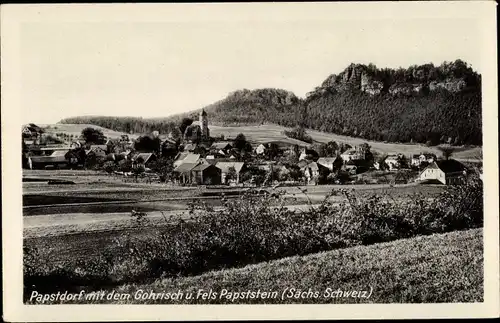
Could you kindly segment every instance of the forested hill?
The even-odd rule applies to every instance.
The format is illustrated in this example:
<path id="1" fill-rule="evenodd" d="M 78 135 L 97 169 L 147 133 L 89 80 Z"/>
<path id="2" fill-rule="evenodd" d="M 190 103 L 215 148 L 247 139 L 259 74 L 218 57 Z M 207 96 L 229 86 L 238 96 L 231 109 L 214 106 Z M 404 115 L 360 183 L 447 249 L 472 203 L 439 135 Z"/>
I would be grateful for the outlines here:
<path id="1" fill-rule="evenodd" d="M 380 69 L 373 65 L 352 64 L 339 74 L 332 74 L 319 86 L 307 94 L 305 98 L 299 98 L 291 92 L 279 89 L 238 90 L 230 94 L 225 98 L 206 107 L 210 123 L 222 125 L 273 123 L 290 127 L 301 125 L 311 129 L 381 141 L 398 142 L 413 142 L 437 144 L 443 142 L 482 145 L 481 103 L 481 77 L 464 62 L 458 60 L 436 66 L 429 64 L 396 69 L 384 68 Z M 126 131 L 122 122 L 115 118 L 117 124 L 103 123 L 97 118 L 77 118 L 60 121 L 67 123 L 91 123 L 120 131 Z M 156 120 L 156 128 L 149 131 L 158 130 L 159 123 L 169 124 L 168 128 L 185 116 L 196 117 L 197 110 L 186 114 Z M 134 129 L 154 126 L 152 119 L 136 119 Z"/>

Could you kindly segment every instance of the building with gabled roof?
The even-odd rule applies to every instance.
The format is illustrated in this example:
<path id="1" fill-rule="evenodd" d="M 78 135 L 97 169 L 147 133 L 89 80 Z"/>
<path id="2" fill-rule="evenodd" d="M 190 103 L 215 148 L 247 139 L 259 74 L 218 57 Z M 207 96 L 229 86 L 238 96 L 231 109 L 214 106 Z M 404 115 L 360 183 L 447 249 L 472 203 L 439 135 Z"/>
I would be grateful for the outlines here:
<path id="1" fill-rule="evenodd" d="M 191 170 L 192 174 L 192 178 L 193 182 L 203 185 L 216 185 L 221 184 L 222 177 L 222 173 L 221 169 L 210 163 L 204 163 L 202 162 L 196 166 Z"/>
<path id="2" fill-rule="evenodd" d="M 418 180 L 423 183 L 440 183 L 446 185 L 462 184 L 467 174 L 467 168 L 461 163 L 452 159 L 448 160 L 439 160 L 432 163 L 425 168 L 419 175 Z"/>
<path id="3" fill-rule="evenodd" d="M 232 167 L 235 171 L 236 175 L 236 183 L 239 183 L 239 179 L 241 171 L 243 170 L 245 166 L 245 162 L 218 162 L 214 165 L 218 168 L 221 169 L 221 182 L 223 183 L 227 183 L 227 177 Z"/>
<path id="4" fill-rule="evenodd" d="M 200 154 L 194 154 L 187 152 L 179 152 L 176 157 L 173 165 L 176 167 L 182 164 L 183 163 L 198 163 L 200 159 Z"/>

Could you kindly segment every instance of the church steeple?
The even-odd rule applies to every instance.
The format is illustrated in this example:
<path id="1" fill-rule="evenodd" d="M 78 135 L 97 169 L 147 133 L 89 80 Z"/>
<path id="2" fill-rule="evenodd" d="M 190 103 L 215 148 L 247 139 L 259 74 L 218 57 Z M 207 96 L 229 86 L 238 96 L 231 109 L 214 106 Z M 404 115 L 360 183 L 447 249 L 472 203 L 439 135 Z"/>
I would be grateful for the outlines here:
<path id="1" fill-rule="evenodd" d="M 199 116 L 199 121 L 201 130 L 201 134 L 203 139 L 207 139 L 209 137 L 208 120 L 206 111 L 203 108 Z"/>

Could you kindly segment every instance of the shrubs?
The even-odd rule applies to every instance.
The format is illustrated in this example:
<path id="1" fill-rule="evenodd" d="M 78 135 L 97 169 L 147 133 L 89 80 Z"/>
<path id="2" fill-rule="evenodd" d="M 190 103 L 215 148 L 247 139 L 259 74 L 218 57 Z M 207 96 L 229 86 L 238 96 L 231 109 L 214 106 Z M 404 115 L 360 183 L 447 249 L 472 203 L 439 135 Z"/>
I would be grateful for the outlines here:
<path id="1" fill-rule="evenodd" d="M 65 264 L 66 275 L 77 280 L 66 279 L 66 284 L 82 284 L 82 279 L 90 277 L 99 278 L 104 284 L 106 277 L 114 283 L 125 283 L 164 276 L 194 275 L 211 270 L 244 266 L 250 264 L 289 256 L 300 255 L 363 244 L 369 244 L 421 235 L 481 227 L 483 222 L 482 180 L 474 176 L 464 186 L 450 187 L 434 199 L 417 194 L 403 198 L 394 198 L 389 195 L 372 195 L 365 197 L 352 190 L 332 191 L 320 205 L 302 211 L 290 210 L 285 204 L 283 194 L 275 193 L 265 196 L 246 194 L 237 199 L 227 200 L 223 197 L 224 209 L 220 210 L 204 204 L 190 204 L 190 221 L 179 218 L 165 218 L 166 226 L 147 239 L 135 238 L 125 238 L 116 242 L 122 251 L 96 259 L 91 269 L 85 265 Z M 25 282 L 27 288 L 33 288 L 34 276 L 40 283 L 42 276 L 48 277 L 61 274 L 60 269 L 50 265 L 40 265 L 41 256 L 31 256 L 25 252 Z M 146 216 L 141 212 L 132 215 L 140 226 Z M 345 200 L 339 204 L 329 200 L 334 195 L 342 195 Z"/>

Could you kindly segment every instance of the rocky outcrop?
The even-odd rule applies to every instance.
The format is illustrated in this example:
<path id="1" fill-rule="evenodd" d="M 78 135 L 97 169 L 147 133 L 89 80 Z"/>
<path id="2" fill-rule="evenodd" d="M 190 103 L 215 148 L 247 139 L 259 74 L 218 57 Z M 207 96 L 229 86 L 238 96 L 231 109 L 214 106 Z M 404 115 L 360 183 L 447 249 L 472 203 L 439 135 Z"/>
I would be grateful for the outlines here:
<path id="1" fill-rule="evenodd" d="M 332 74 L 318 87 L 307 95 L 309 97 L 324 93 L 327 91 L 332 92 L 358 90 L 373 95 L 383 94 L 382 93 L 410 95 L 424 91 L 436 91 L 442 89 L 452 92 L 459 92 L 471 87 L 476 87 L 480 81 L 473 71 L 459 62 L 455 63 L 448 63 L 438 67 L 429 64 L 396 70 L 390 69 L 379 70 L 373 65 L 351 64 L 342 72 L 338 74 Z"/>

